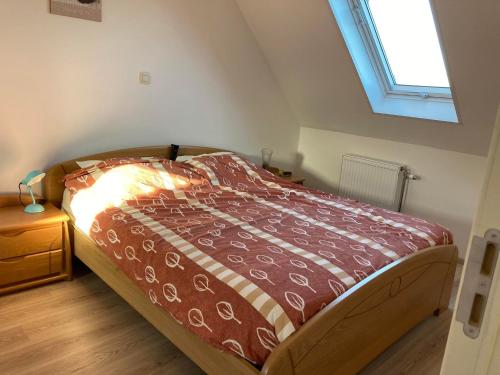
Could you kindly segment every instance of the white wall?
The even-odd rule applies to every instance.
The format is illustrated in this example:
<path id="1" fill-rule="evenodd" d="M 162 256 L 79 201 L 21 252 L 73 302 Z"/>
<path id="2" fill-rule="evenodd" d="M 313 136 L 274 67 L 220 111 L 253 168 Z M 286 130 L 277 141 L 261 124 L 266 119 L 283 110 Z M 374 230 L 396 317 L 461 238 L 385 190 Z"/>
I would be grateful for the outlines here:
<path id="1" fill-rule="evenodd" d="M 300 132 L 299 151 L 303 158 L 302 170 L 308 178 L 307 185 L 333 192 L 337 191 L 340 175 L 342 155 L 346 153 L 352 153 L 384 160 L 399 162 L 408 166 L 414 174 L 421 176 L 421 180 L 410 182 L 406 203 L 403 211 L 441 224 L 451 229 L 455 238 L 455 243 L 459 246 L 461 258 L 465 253 L 466 247 L 482 184 L 486 165 L 486 158 L 478 156 L 428 147 L 340 133 L 303 127 Z"/>
<path id="2" fill-rule="evenodd" d="M 31 169 L 43 168 L 60 161 L 101 151 L 133 146 L 177 143 L 219 146 L 252 155 L 259 155 L 261 147 L 274 147 L 276 158 L 284 162 L 293 162 L 297 147 L 299 128 L 281 91 L 239 9 L 233 0 L 188 1 L 182 0 L 107 0 L 103 2 L 103 24 L 48 14 L 47 0 L 1 0 L 0 8 L 0 192 L 15 190 L 20 179 Z M 138 82 L 138 75 L 143 69 L 152 73 L 152 86 L 141 86 Z"/>

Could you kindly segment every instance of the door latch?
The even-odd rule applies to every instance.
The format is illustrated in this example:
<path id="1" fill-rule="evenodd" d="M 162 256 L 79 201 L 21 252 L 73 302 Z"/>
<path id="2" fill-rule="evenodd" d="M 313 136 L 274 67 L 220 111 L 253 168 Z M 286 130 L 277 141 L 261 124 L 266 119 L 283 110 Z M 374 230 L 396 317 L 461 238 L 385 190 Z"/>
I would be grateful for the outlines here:
<path id="1" fill-rule="evenodd" d="M 463 283 L 456 316 L 456 320 L 463 323 L 463 330 L 465 335 L 474 339 L 479 336 L 491 286 L 493 279 L 500 250 L 500 231 L 495 229 L 491 229 L 486 232 L 484 237 L 475 236 L 472 241 L 468 260 L 466 266 Z"/>

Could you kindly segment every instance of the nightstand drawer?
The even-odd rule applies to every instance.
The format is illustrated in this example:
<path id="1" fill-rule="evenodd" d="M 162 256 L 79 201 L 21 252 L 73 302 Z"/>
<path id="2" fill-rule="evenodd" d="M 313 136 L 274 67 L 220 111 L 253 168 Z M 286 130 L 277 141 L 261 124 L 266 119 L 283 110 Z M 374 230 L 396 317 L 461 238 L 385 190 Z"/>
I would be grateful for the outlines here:
<path id="1" fill-rule="evenodd" d="M 4 260 L 0 260 L 0 286 L 16 283 L 50 275 L 61 273 L 63 269 L 63 250 L 56 250 L 53 251 Z"/>
<path id="2" fill-rule="evenodd" d="M 43 228 L 23 231 L 14 232 L 0 233 L 0 260 L 18 257 L 25 255 L 44 252 L 62 248 L 62 226 L 56 226 Z"/>

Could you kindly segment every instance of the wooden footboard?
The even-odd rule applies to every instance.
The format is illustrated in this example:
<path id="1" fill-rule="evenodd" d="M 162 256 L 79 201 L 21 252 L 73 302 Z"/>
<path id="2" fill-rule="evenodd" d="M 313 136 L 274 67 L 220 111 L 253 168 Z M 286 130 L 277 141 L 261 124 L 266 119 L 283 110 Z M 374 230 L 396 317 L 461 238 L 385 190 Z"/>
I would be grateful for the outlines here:
<path id="1" fill-rule="evenodd" d="M 390 265 L 372 275 L 354 287 L 315 316 L 293 335 L 278 346 L 269 357 L 260 373 L 269 375 L 300 374 L 355 374 L 406 332 L 425 318 L 447 306 L 456 265 L 457 251 L 454 246 L 442 246 L 424 250 Z M 206 343 L 176 322 L 166 313 L 152 304 L 149 299 L 116 265 L 83 234 L 74 230 L 74 254 L 80 259 L 183 352 L 209 374 L 258 374 L 259 370 L 244 360 L 220 351 Z"/>
<path id="2" fill-rule="evenodd" d="M 457 258 L 457 250 L 455 246 L 440 246 L 421 251 L 409 257 L 400 260 L 380 270 L 353 288 L 316 315 L 292 336 L 274 350 L 261 372 L 269 375 L 286 374 L 354 374 L 364 367 L 405 333 L 425 318 L 448 306 Z"/>

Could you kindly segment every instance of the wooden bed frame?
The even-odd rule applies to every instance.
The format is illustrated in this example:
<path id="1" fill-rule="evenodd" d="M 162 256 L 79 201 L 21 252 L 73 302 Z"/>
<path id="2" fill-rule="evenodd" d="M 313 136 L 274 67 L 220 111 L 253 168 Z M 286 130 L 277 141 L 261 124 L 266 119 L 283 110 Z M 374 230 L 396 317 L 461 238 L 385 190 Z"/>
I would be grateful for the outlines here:
<path id="1" fill-rule="evenodd" d="M 216 349 L 180 325 L 161 309 L 151 303 L 149 299 L 86 235 L 73 227 L 72 234 L 72 243 L 74 254 L 200 367 L 209 374 L 265 374 L 270 375 L 355 374 L 414 326 L 427 317 L 447 309 L 449 301 L 457 259 L 457 249 L 454 245 L 432 247 L 396 261 L 373 274 L 349 290 L 313 317 L 302 327 L 278 346 L 271 354 L 262 368 L 258 369 L 245 360 Z M 49 169 L 44 184 L 44 197 L 60 208 L 64 189 L 62 178 L 77 169 L 76 160 L 100 160 L 111 157 L 142 156 L 169 157 L 170 147 L 161 146 L 119 150 L 80 158 L 62 163 Z M 224 150 L 202 147 L 182 146 L 178 155 L 196 155 Z"/>

